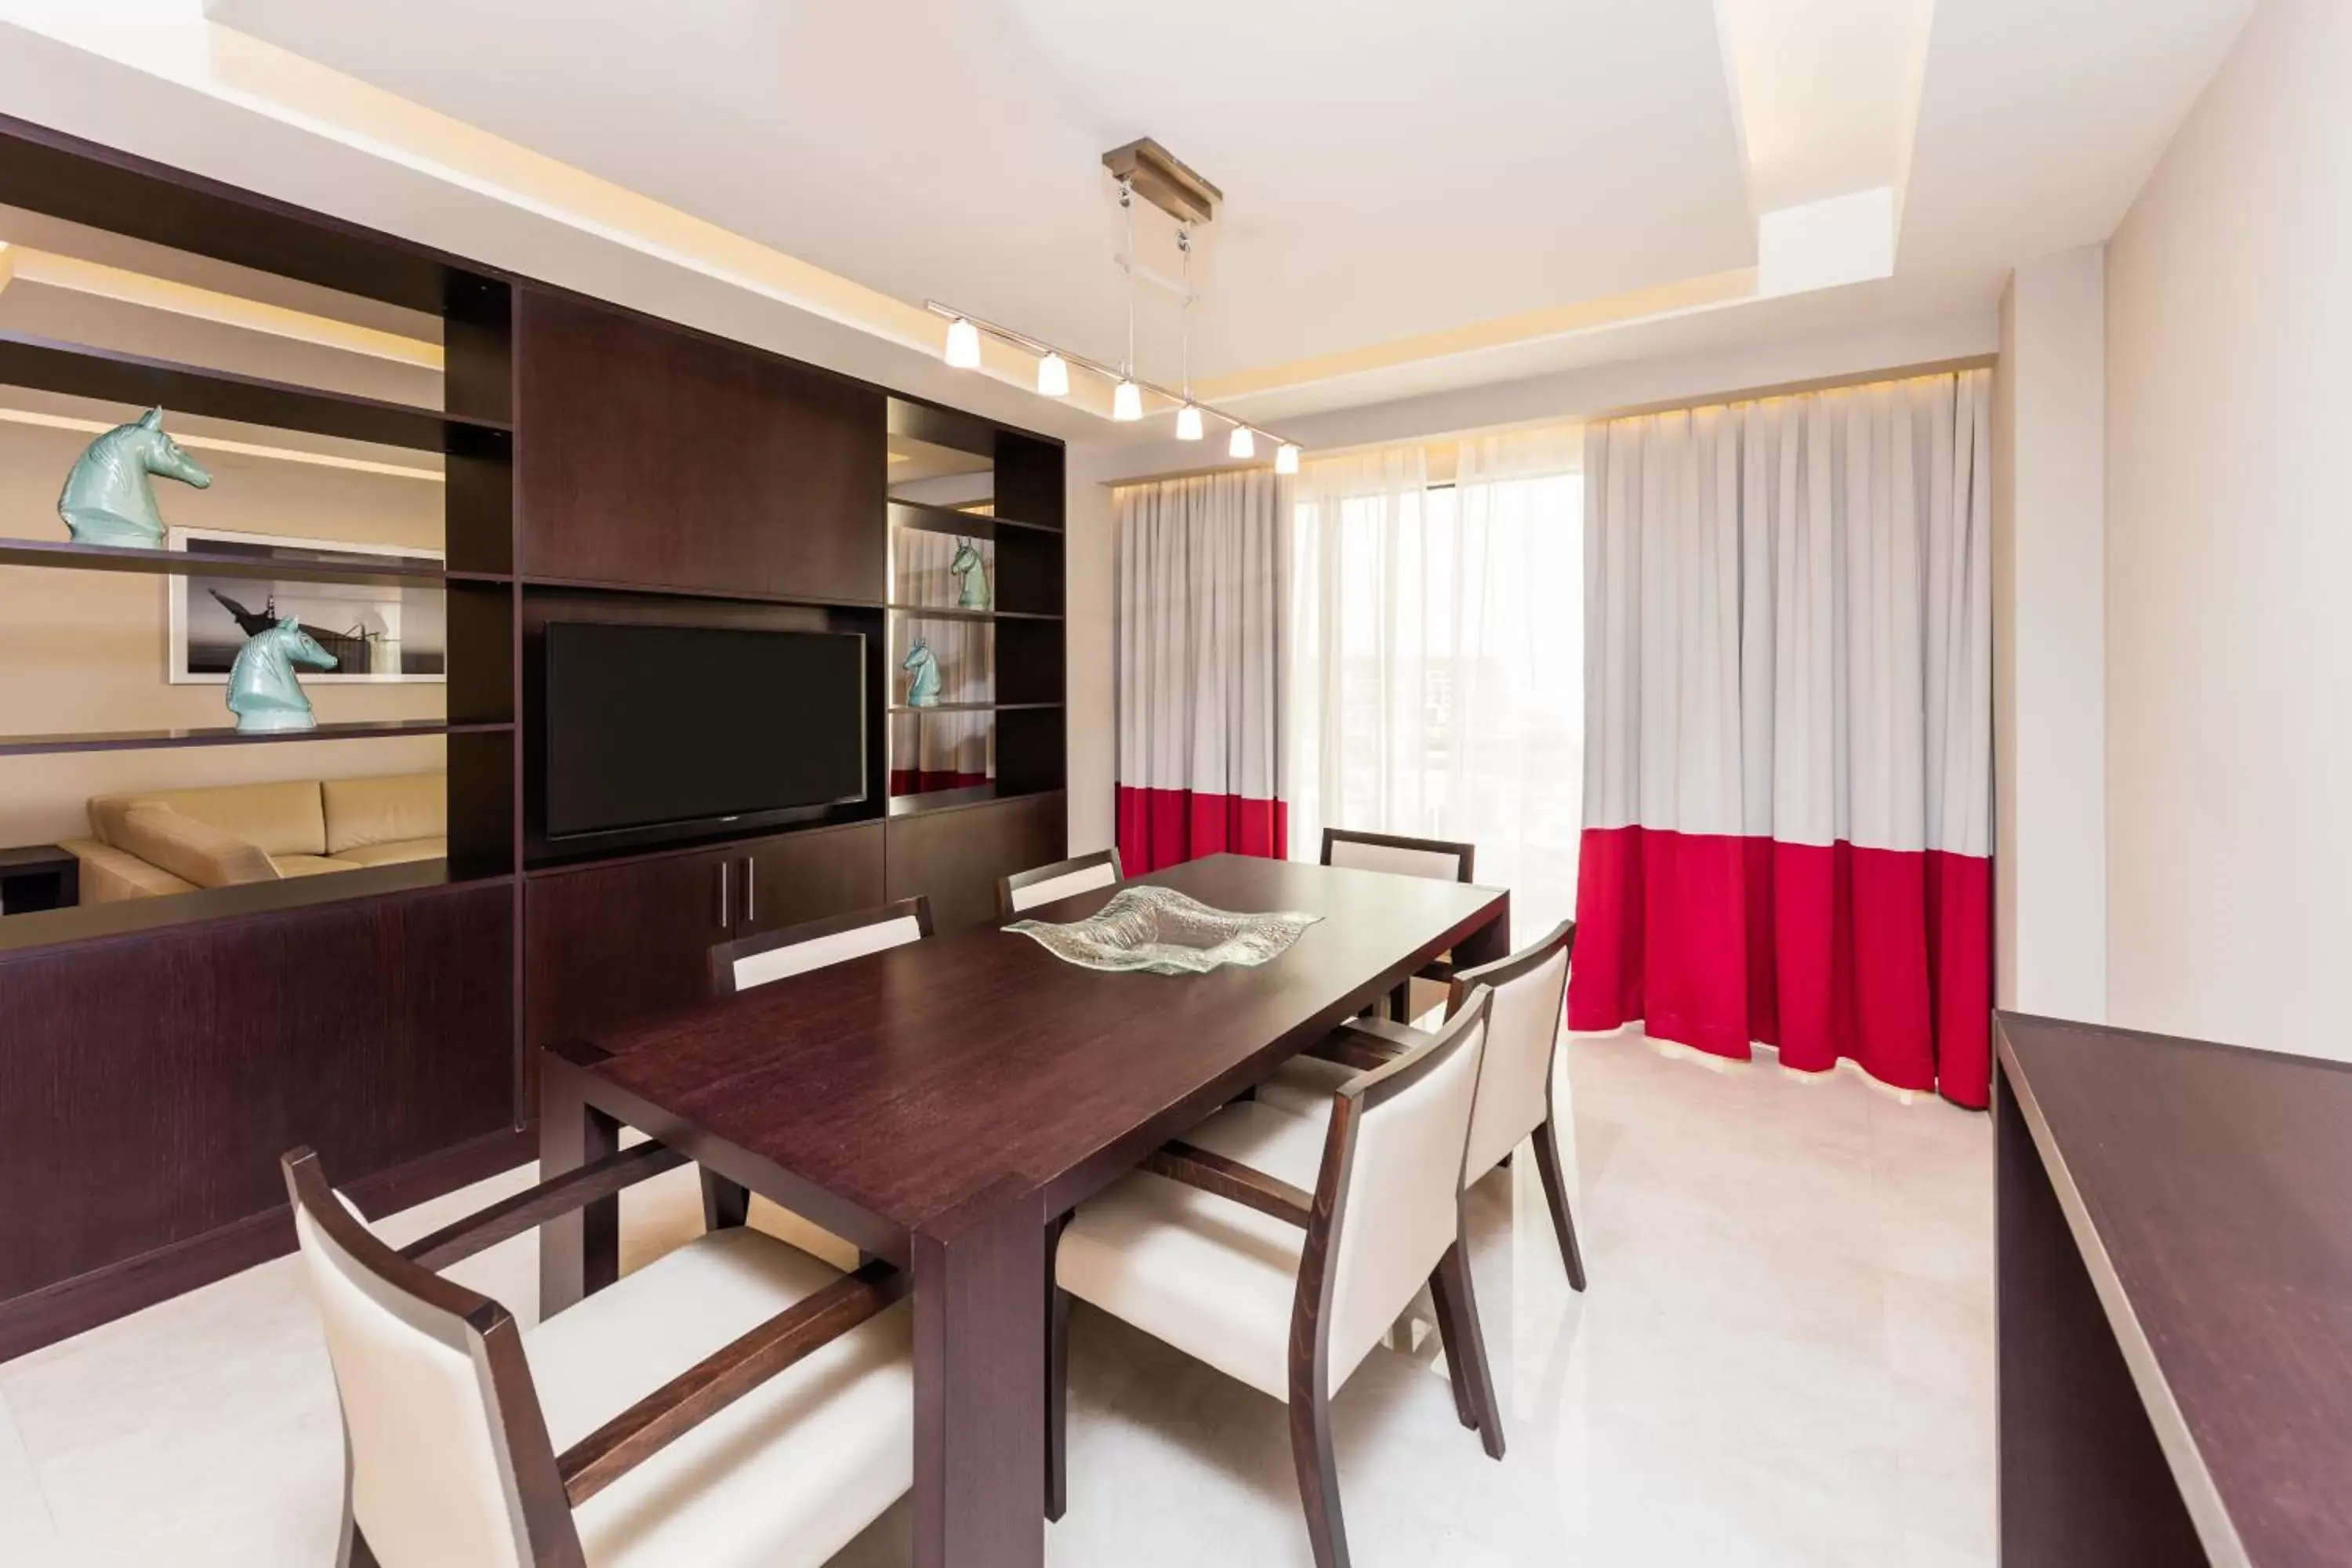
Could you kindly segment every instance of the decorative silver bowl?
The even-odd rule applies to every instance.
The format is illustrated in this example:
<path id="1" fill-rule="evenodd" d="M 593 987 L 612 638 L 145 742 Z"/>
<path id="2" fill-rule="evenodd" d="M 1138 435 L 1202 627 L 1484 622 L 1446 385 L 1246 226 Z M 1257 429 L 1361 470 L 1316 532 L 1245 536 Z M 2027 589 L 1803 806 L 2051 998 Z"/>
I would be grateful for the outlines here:
<path id="1" fill-rule="evenodd" d="M 1260 965 L 1283 953 L 1307 927 L 1324 917 L 1304 912 L 1234 913 L 1210 907 L 1171 889 L 1147 885 L 1121 889 L 1094 916 L 1063 925 L 1024 920 L 1003 929 L 1029 936 L 1064 962 L 1107 972 L 1143 972 L 1170 974 L 1205 973 L 1226 964 Z"/>

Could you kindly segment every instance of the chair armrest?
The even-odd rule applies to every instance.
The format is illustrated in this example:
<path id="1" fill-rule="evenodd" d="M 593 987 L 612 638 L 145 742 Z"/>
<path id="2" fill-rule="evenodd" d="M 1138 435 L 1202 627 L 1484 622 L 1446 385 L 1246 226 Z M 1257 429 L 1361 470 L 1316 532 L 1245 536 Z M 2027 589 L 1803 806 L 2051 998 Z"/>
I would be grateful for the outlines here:
<path id="1" fill-rule="evenodd" d="M 1351 1020 L 1301 1053 L 1360 1070 L 1375 1070 L 1403 1053 L 1424 1043 L 1433 1037 L 1424 1032 L 1383 1019 L 1365 1017 Z"/>
<path id="2" fill-rule="evenodd" d="M 628 1148 L 524 1191 L 402 1247 L 400 1256 L 428 1269 L 438 1270 L 591 1202 L 611 1196 L 627 1186 L 687 1163 L 684 1154 L 655 1142 Z"/>
<path id="3" fill-rule="evenodd" d="M 911 1289 L 911 1276 L 877 1260 L 837 1280 L 751 1330 L 635 1404 L 564 1451 L 555 1461 L 569 1500 L 575 1508 L 661 1449 L 793 1364 L 903 1299 Z"/>
<path id="4" fill-rule="evenodd" d="M 1146 1157 L 1141 1169 L 1239 1204 L 1304 1228 L 1311 1222 L 1312 1194 L 1227 1157 L 1177 1141 Z"/>

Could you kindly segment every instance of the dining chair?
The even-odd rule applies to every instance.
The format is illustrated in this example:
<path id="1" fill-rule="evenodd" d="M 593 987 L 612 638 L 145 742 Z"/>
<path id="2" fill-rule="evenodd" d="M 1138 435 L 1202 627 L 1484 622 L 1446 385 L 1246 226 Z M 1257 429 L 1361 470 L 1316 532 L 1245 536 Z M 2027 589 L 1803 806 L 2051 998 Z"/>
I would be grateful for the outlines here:
<path id="1" fill-rule="evenodd" d="M 330 1186 L 315 1152 L 299 1148 L 282 1158 L 304 1273 L 324 1330 L 345 1433 L 345 1500 L 337 1568 L 815 1568 L 911 1489 L 914 1402 L 908 1276 L 878 1262 L 845 1275 L 751 1229 L 701 1236 L 526 1332 L 499 1303 L 440 1276 L 442 1268 L 684 1161 L 674 1150 L 646 1142 L 551 1180 L 396 1251 L 379 1238 Z"/>
<path id="2" fill-rule="evenodd" d="M 714 944 L 708 954 L 711 994 L 720 997 L 932 936 L 935 925 L 927 896 L 919 895 L 887 904 Z M 748 1223 L 751 1197 L 747 1188 L 703 1166 L 700 1174 L 706 1229 L 715 1231 Z M 862 1256 L 856 1247 L 797 1215 L 790 1215 L 790 1240 L 835 1267 L 851 1268 Z"/>
<path id="3" fill-rule="evenodd" d="M 1112 886 L 1123 879 L 1118 850 L 1114 847 L 1016 873 L 999 879 L 997 901 L 999 920 L 1009 921 L 1034 907 L 1096 889 Z"/>
<path id="4" fill-rule="evenodd" d="M 1048 1354 L 1048 1517 L 1060 1519 L 1066 1505 L 1067 1332 L 1070 1299 L 1083 1299 L 1287 1405 L 1294 1458 L 1317 1568 L 1343 1568 L 1349 1560 L 1334 1463 L 1330 1399 L 1427 1285 L 1433 1295 L 1458 1417 L 1498 1460 L 1506 1446 L 1462 1245 L 1461 1187 L 1487 1019 L 1487 992 L 1476 991 L 1440 1030 L 1340 1086 L 1322 1123 L 1247 1101 L 1230 1105 L 1079 1206 L 1058 1230 Z"/>
<path id="5" fill-rule="evenodd" d="M 1473 844 L 1325 827 L 1321 842 L 1322 865 L 1365 869 L 1468 884 L 1473 880 L 1475 849 Z M 1438 957 L 1393 989 L 1390 998 L 1390 1016 L 1398 1023 L 1409 1023 L 1437 1005 L 1453 976 L 1449 954 Z M 1416 980 L 1439 989 L 1422 991 L 1422 1005 L 1415 1005 Z"/>
<path id="6" fill-rule="evenodd" d="M 1532 1138 L 1537 1166 L 1570 1283 L 1579 1292 L 1588 1284 L 1559 1158 L 1559 1107 L 1554 1090 L 1565 991 L 1575 940 L 1575 921 L 1567 920 L 1528 948 L 1454 977 L 1448 1008 L 1457 1011 L 1480 986 L 1493 992 L 1486 1048 L 1465 1169 L 1465 1188 L 1506 1161 L 1521 1142 Z M 1256 1088 L 1255 1101 L 1274 1109 L 1318 1120 L 1327 1115 L 1334 1091 L 1369 1063 L 1410 1049 L 1422 1037 L 1420 1032 L 1360 1019 L 1334 1037 L 1295 1058 Z"/>

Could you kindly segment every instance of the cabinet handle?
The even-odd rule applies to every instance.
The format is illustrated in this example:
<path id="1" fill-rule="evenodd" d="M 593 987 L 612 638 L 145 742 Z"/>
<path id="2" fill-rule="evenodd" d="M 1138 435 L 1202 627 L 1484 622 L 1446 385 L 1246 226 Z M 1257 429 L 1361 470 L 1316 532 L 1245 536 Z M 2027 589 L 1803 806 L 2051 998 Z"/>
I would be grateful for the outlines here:
<path id="1" fill-rule="evenodd" d="M 730 923 L 730 863 L 723 859 L 719 862 L 718 922 L 721 930 L 728 929 Z"/>
<path id="2" fill-rule="evenodd" d="M 743 863 L 745 868 L 744 917 L 747 921 L 756 921 L 756 862 L 751 857 L 746 857 Z"/>

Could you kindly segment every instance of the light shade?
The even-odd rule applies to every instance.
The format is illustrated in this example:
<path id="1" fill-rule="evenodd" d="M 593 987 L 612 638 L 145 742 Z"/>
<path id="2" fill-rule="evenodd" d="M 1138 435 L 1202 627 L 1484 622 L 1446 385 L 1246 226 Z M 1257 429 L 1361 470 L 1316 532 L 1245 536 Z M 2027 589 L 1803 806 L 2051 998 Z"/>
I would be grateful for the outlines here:
<path id="1" fill-rule="evenodd" d="M 1059 353 L 1049 353 L 1038 362 L 1036 376 L 1036 390 L 1040 395 L 1054 397 L 1066 396 L 1070 389 L 1068 365 Z"/>
<path id="2" fill-rule="evenodd" d="M 961 369 L 977 369 L 981 363 L 981 348 L 979 332 L 975 326 L 966 319 L 959 318 L 949 327 L 945 350 L 945 362 L 950 367 Z"/>
<path id="3" fill-rule="evenodd" d="M 1178 440 L 1197 441 L 1203 438 L 1203 423 L 1201 411 L 1197 405 L 1188 403 L 1178 411 L 1175 432 Z"/>
<path id="4" fill-rule="evenodd" d="M 1239 459 L 1248 459 L 1255 456 L 1255 442 L 1253 431 L 1247 426 L 1236 426 L 1232 432 L 1229 443 L 1229 457 Z"/>
<path id="5" fill-rule="evenodd" d="M 1294 444 L 1285 442 L 1278 445 L 1276 452 L 1275 471 L 1281 475 L 1294 475 L 1298 471 L 1300 454 L 1300 448 Z"/>
<path id="6" fill-rule="evenodd" d="M 1116 421 L 1129 422 L 1140 419 L 1142 416 L 1142 404 L 1139 387 L 1129 379 L 1122 379 L 1117 385 L 1114 392 L 1112 416 Z"/>

